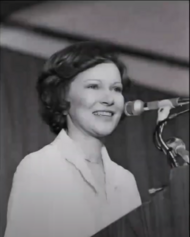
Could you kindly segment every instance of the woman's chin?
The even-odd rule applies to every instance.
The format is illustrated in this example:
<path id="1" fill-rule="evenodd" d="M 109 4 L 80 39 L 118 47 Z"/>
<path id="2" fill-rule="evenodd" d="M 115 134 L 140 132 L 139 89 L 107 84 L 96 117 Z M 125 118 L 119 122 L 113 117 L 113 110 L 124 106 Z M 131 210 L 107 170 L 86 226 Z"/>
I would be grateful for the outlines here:
<path id="1" fill-rule="evenodd" d="M 103 127 L 105 128 L 100 128 L 102 129 L 98 128 L 94 129 L 94 133 L 96 137 L 100 137 L 100 138 L 108 136 L 114 131 L 115 127 L 114 128 L 112 127 L 113 128 L 107 127 L 109 128 Z"/>

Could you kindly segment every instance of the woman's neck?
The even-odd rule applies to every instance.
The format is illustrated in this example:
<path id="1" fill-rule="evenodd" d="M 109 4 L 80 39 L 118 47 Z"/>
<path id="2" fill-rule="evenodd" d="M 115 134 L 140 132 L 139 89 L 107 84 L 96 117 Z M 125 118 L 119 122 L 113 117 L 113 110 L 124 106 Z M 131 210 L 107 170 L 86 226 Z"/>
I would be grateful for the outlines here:
<path id="1" fill-rule="evenodd" d="M 84 133 L 78 130 L 76 131 L 68 130 L 68 134 L 71 139 L 78 144 L 85 154 L 87 159 L 91 162 L 94 163 L 101 163 L 101 157 L 102 159 L 101 152 L 102 147 L 104 144 L 102 143 L 104 142 L 99 139 Z"/>

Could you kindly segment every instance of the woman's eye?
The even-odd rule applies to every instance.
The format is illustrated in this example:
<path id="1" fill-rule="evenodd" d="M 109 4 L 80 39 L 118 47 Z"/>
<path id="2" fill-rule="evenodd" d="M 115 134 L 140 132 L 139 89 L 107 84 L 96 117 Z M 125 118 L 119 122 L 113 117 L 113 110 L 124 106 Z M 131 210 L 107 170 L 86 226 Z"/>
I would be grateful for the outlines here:
<path id="1" fill-rule="evenodd" d="M 116 87 L 113 89 L 117 92 L 122 92 L 122 88 L 120 87 Z"/>
<path id="2" fill-rule="evenodd" d="M 94 84 L 92 85 L 88 85 L 87 88 L 96 89 L 100 88 L 99 87 L 98 85 Z"/>

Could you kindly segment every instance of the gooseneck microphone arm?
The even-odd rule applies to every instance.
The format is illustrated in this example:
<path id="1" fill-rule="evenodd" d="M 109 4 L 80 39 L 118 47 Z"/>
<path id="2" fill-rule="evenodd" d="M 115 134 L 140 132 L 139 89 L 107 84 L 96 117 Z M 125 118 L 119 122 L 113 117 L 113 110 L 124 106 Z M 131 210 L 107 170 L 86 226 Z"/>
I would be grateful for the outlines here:
<path id="1" fill-rule="evenodd" d="M 170 120 L 171 120 L 177 117 L 190 111 L 189 109 L 188 109 L 181 111 L 181 112 L 169 115 L 169 113 L 168 112 L 167 118 L 164 119 L 160 121 L 159 120 L 153 134 L 153 140 L 156 147 L 158 149 L 164 153 L 167 157 L 168 158 L 168 162 L 171 168 L 180 166 L 177 161 L 176 159 L 176 155 L 172 148 L 168 146 L 164 140 L 162 135 L 163 135 L 164 128 Z"/>
<path id="2" fill-rule="evenodd" d="M 168 141 L 164 141 L 163 136 L 164 127 L 167 125 L 168 121 L 169 121 L 185 113 L 189 112 L 189 108 L 182 111 L 178 113 L 172 114 L 170 116 L 170 110 L 174 108 L 179 107 L 186 105 L 189 105 L 189 97 L 187 98 L 178 97 L 178 98 L 167 99 L 155 101 L 148 102 L 144 102 L 140 100 L 130 101 L 127 102 L 124 107 L 124 112 L 126 116 L 138 116 L 142 114 L 143 112 L 151 110 L 158 110 L 157 125 L 154 131 L 153 136 L 153 141 L 157 149 L 161 151 L 167 156 L 168 160 L 170 166 L 173 167 L 181 166 L 180 162 L 181 163 L 189 164 L 189 151 L 186 150 L 186 147 L 184 143 L 181 139 L 177 138 L 169 139 Z"/>

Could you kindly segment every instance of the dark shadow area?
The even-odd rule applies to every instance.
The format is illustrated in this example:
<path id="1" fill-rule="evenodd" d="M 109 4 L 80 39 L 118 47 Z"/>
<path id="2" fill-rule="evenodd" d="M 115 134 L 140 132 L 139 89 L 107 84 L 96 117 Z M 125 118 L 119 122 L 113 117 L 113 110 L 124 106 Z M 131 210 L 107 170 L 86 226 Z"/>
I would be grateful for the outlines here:
<path id="1" fill-rule="evenodd" d="M 33 5 L 38 4 L 42 2 L 45 2 L 45 0 L 37 0 L 35 1 L 1 1 L 0 4 L 0 21 L 1 23 L 9 16 L 16 11 L 23 9 L 27 7 L 29 7 Z"/>

